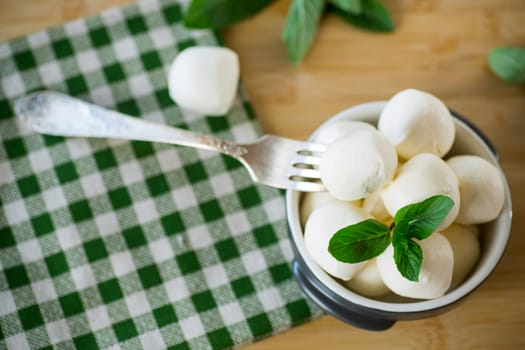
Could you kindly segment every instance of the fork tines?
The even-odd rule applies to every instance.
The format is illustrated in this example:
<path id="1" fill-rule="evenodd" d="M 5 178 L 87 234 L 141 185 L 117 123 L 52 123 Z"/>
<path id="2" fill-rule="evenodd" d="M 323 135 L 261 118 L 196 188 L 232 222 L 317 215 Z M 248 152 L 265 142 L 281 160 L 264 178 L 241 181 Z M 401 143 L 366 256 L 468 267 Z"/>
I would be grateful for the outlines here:
<path id="1" fill-rule="evenodd" d="M 325 188 L 321 181 L 319 169 L 320 161 L 320 157 L 326 149 L 326 145 L 306 142 L 296 151 L 296 154 L 292 157 L 291 162 L 292 168 L 288 178 L 295 183 L 296 189 L 302 191 L 323 191 Z"/>

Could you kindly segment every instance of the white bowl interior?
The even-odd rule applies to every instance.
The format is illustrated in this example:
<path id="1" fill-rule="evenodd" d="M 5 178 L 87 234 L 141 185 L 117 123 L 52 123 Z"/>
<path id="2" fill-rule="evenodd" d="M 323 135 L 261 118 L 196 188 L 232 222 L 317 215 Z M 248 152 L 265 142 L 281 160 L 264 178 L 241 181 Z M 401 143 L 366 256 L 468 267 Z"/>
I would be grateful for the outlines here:
<path id="1" fill-rule="evenodd" d="M 287 214 L 293 242 L 302 258 L 315 277 L 336 294 L 352 303 L 379 310 L 393 312 L 417 312 L 435 309 L 454 303 L 471 292 L 487 278 L 496 266 L 504 251 L 510 234 L 512 212 L 510 192 L 508 185 L 495 156 L 480 136 L 461 120 L 455 118 L 456 136 L 452 149 L 446 157 L 458 154 L 472 154 L 485 158 L 496 166 L 500 172 L 505 184 L 505 200 L 503 209 L 497 219 L 480 227 L 481 255 L 477 264 L 466 280 L 453 290 L 447 292 L 444 296 L 430 300 L 416 301 L 405 299 L 399 302 L 390 302 L 373 299 L 362 296 L 344 287 L 320 268 L 309 256 L 304 247 L 303 232 L 300 220 L 300 203 L 301 193 L 296 191 L 288 191 L 286 195 Z M 380 101 L 357 105 L 339 113 L 322 124 L 318 130 L 312 134 L 311 139 L 315 138 L 317 132 L 326 125 L 341 120 L 356 120 L 368 122 L 375 125 L 386 101 Z"/>

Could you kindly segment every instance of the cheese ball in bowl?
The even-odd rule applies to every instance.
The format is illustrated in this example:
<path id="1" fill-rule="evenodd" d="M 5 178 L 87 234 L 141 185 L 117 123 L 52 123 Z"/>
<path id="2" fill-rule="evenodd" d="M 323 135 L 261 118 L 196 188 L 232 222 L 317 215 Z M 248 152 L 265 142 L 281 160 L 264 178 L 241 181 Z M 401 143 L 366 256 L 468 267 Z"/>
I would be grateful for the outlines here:
<path id="1" fill-rule="evenodd" d="M 362 199 L 382 186 L 392 178 L 397 167 L 397 155 L 394 147 L 387 139 L 374 129 L 357 130 L 339 138 L 329 145 L 322 156 L 319 168 L 321 179 L 330 194 L 338 199 L 348 201 Z"/>
<path id="2" fill-rule="evenodd" d="M 455 135 L 455 129 L 453 119 L 451 114 L 443 102 L 433 95 L 416 89 L 406 89 L 395 94 L 387 103 L 381 112 L 378 123 L 378 129 L 395 145 L 400 156 L 406 159 L 410 158 L 420 153 L 431 153 L 440 157 L 446 154 L 452 146 Z"/>

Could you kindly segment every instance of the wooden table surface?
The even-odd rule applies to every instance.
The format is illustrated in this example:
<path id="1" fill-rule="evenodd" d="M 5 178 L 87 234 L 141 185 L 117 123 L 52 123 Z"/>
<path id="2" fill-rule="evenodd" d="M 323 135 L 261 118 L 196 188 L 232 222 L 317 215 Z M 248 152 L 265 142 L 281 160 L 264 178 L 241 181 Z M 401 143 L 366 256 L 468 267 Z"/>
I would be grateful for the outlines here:
<path id="1" fill-rule="evenodd" d="M 225 43 L 240 54 L 242 77 L 256 112 L 265 132 L 301 139 L 306 138 L 321 122 L 342 109 L 366 101 L 386 99 L 401 89 L 412 87 L 428 91 L 438 96 L 448 105 L 473 121 L 488 135 L 500 152 L 501 163 L 511 188 L 514 212 L 513 227 L 507 251 L 492 276 L 460 306 L 445 314 L 431 319 L 398 323 L 388 331 L 378 333 L 359 330 L 327 316 L 244 348 L 254 349 L 525 349 L 525 215 L 525 85 L 507 85 L 491 74 L 486 63 L 486 54 L 493 47 L 505 45 L 525 46 L 525 0 L 382 0 L 393 15 L 397 27 L 393 34 L 374 34 L 358 30 L 333 17 L 324 18 L 313 48 L 305 61 L 298 67 L 292 66 L 287 59 L 280 37 L 289 1 L 279 1 L 256 16 L 223 31 Z M 96 13 L 110 6 L 126 4 L 131 0 L 0 0 L 0 42 L 76 18 Z"/>

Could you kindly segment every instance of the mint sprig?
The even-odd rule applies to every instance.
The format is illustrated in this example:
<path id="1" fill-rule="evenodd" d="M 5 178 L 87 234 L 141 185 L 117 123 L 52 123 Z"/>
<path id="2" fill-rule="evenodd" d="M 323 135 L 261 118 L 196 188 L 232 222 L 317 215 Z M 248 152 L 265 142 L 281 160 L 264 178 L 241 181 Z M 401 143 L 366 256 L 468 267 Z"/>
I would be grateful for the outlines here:
<path id="1" fill-rule="evenodd" d="M 290 59 L 296 66 L 304 59 L 315 39 L 321 18 L 325 13 L 332 13 L 338 16 L 351 25 L 369 30 L 381 32 L 391 32 L 394 28 L 394 24 L 387 8 L 377 0 L 292 0 L 282 35 Z M 201 28 L 221 29 L 241 21 L 256 14 L 271 4 L 274 0 L 191 0 L 184 14 L 184 24 L 190 28 Z"/>
<path id="2" fill-rule="evenodd" d="M 365 261 L 377 256 L 383 252 L 391 242 L 394 249 L 394 258 L 398 271 L 406 278 L 417 283 L 423 258 L 421 247 L 413 239 L 422 240 L 431 235 L 443 221 L 453 207 L 454 202 L 450 197 L 442 195 L 435 195 L 421 202 L 408 205 L 398 210 L 394 217 L 394 223 L 389 227 L 372 218 L 355 224 L 347 226 L 337 231 L 330 240 L 328 250 L 333 257 L 342 262 L 349 263 L 356 263 Z"/>

